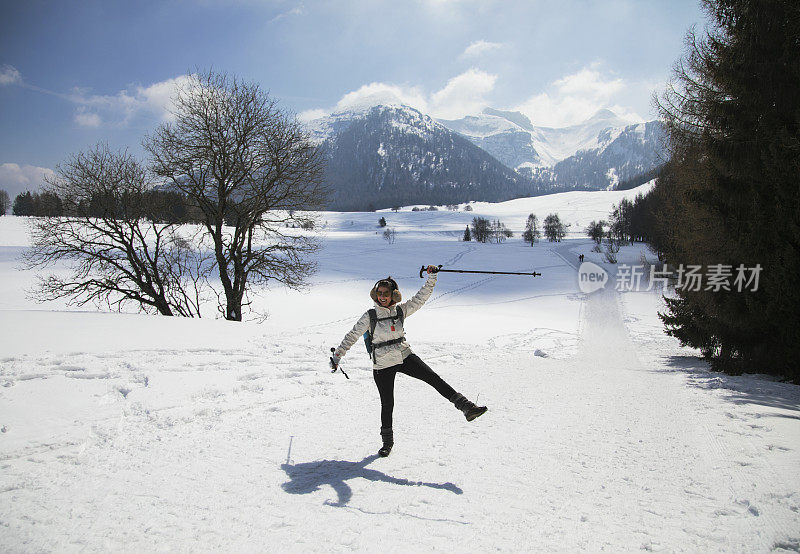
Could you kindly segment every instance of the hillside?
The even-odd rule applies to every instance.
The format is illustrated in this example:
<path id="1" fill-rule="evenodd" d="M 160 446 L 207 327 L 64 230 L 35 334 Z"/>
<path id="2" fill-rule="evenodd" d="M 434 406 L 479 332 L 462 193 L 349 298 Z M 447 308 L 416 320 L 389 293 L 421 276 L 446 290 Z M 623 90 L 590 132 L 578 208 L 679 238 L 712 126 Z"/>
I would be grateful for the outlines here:
<path id="1" fill-rule="evenodd" d="M 499 201 L 529 194 L 533 191 L 525 179 L 468 141 L 415 110 L 403 107 L 376 107 L 321 144 L 321 151 L 327 160 L 325 180 L 334 192 L 330 208 L 342 210 L 372 210 L 410 204 L 436 204 L 457 203 L 476 199 Z"/>

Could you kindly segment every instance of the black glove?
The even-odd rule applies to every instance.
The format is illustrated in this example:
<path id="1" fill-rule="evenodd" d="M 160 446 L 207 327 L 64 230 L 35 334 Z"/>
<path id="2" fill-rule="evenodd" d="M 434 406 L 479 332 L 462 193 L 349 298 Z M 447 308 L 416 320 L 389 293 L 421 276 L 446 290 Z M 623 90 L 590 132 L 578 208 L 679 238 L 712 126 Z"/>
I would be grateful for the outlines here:
<path id="1" fill-rule="evenodd" d="M 341 358 L 335 354 L 335 350 L 336 349 L 332 348 L 332 354 L 329 359 L 330 366 L 334 371 L 338 369 L 339 361 L 340 363 Z"/>

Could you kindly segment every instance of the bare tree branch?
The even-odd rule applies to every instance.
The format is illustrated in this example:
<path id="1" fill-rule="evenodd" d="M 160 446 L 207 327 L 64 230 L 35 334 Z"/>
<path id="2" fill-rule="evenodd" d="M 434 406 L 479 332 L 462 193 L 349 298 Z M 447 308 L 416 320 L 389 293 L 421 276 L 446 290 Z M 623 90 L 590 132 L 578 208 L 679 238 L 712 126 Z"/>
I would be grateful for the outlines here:
<path id="1" fill-rule="evenodd" d="M 177 225 L 157 223 L 152 215 L 151 182 L 144 167 L 126 152 L 113 152 L 102 144 L 89 151 L 76 154 L 58 168 L 55 177 L 48 179 L 47 190 L 61 197 L 66 215 L 59 217 L 33 218 L 30 223 L 32 246 L 23 259 L 27 269 L 42 269 L 64 264 L 68 269 L 67 274 L 62 271 L 40 278 L 30 295 L 41 302 L 65 298 L 73 305 L 102 304 L 120 310 L 131 304 L 144 312 L 200 317 L 201 284 L 208 264 L 203 264 L 201 251 L 182 238 Z"/>
<path id="2" fill-rule="evenodd" d="M 270 281 L 275 281 L 299 289 L 316 267 L 306 258 L 318 248 L 318 242 L 310 232 L 287 233 L 282 230 L 288 224 L 309 229 L 313 227 L 313 218 L 308 212 L 322 207 L 327 194 L 321 183 L 323 160 L 295 118 L 281 111 L 275 102 L 255 84 L 245 83 L 222 74 L 210 72 L 194 75 L 180 92 L 173 108 L 174 122 L 163 124 L 143 142 L 151 156 L 153 171 L 176 189 L 190 197 L 202 213 L 202 224 L 211 241 L 214 261 L 222 289 L 218 296 L 220 312 L 229 320 L 241 320 L 247 292 L 254 286 L 264 286 Z"/>

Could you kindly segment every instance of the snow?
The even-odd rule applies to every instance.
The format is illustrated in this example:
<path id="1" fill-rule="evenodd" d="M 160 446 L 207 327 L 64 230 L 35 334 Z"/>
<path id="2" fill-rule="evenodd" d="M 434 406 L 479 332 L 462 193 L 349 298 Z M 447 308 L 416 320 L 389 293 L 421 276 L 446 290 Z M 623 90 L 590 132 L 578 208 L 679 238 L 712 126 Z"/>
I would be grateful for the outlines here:
<path id="1" fill-rule="evenodd" d="M 608 179 L 609 185 L 607 186 L 607 190 L 611 190 L 616 187 L 619 183 L 620 179 L 616 168 L 613 167 L 608 170 L 606 174 L 606 178 Z"/>
<path id="2" fill-rule="evenodd" d="M 438 129 L 446 129 L 426 115 L 413 108 L 394 102 L 377 103 L 368 99 L 363 102 L 350 106 L 345 110 L 326 115 L 306 122 L 305 127 L 308 131 L 313 144 L 320 144 L 334 135 L 344 130 L 355 120 L 363 118 L 374 110 L 378 110 L 391 116 L 391 126 L 403 133 L 411 134 L 425 138 Z"/>
<path id="3" fill-rule="evenodd" d="M 255 294 L 255 307 L 270 317 L 242 323 L 82 311 L 58 303 L 36 304 L 23 295 L 35 277 L 18 269 L 18 257 L 28 245 L 23 219 L 0 216 L 0 499 L 0 548 L 4 551 L 388 551 L 452 550 L 479 551 L 742 551 L 797 550 L 800 545 L 800 388 L 760 375 L 731 377 L 709 372 L 704 362 L 664 334 L 657 316 L 662 300 L 658 292 L 619 293 L 610 286 L 588 296 L 579 292 L 576 275 L 578 254 L 614 273 L 579 230 L 642 188 L 622 192 L 570 193 L 493 204 L 473 203 L 474 212 L 439 212 L 322 213 L 325 246 L 318 256 L 319 271 L 304 292 L 273 288 Z M 471 424 L 430 387 L 400 374 L 395 387 L 395 448 L 389 458 L 379 458 L 379 404 L 368 358 L 359 341 L 343 360 L 350 379 L 327 369 L 327 355 L 370 304 L 367 292 L 376 279 L 391 273 L 408 299 L 421 285 L 419 266 L 432 263 L 451 269 L 542 271 L 542 277 L 442 273 L 431 300 L 407 321 L 408 340 L 416 353 L 460 392 L 490 409 Z M 527 246 L 518 237 L 529 212 L 542 218 L 552 211 L 574 225 L 568 241 Z M 502 245 L 463 243 L 457 239 L 474 216 L 499 218 L 517 234 Z M 640 244 L 622 248 L 619 262 L 632 264 L 654 256 Z M 381 216 L 398 232 L 393 245 L 382 239 Z"/>
<path id="4" fill-rule="evenodd" d="M 485 138 L 489 136 L 502 133 L 517 132 L 527 132 L 525 129 L 503 117 L 487 114 L 481 114 L 477 116 L 467 116 L 458 120 L 438 120 L 452 130 L 469 137 L 474 138 Z"/>
<path id="5" fill-rule="evenodd" d="M 484 139 L 494 135 L 516 133 L 523 133 L 530 135 L 532 148 L 539 156 L 538 160 L 521 164 L 517 169 L 524 167 L 550 167 L 582 150 L 590 150 L 604 147 L 620 135 L 630 124 L 609 110 L 605 109 L 597 112 L 594 116 L 579 124 L 561 128 L 554 128 L 534 126 L 527 128 L 491 111 L 475 116 L 468 116 L 458 120 L 439 120 L 447 127 L 471 139 Z"/>
<path id="6" fill-rule="evenodd" d="M 362 102 L 351 106 L 345 110 L 308 121 L 306 126 L 314 143 L 319 144 L 347 127 L 353 120 L 364 117 L 373 109 L 388 111 L 392 114 L 392 127 L 403 133 L 416 135 L 424 138 L 441 126 L 473 140 L 479 140 L 498 135 L 523 133 L 530 136 L 531 146 L 540 157 L 536 160 L 520 164 L 517 169 L 524 167 L 550 167 L 580 151 L 602 148 L 618 137 L 631 124 L 608 110 L 601 110 L 583 123 L 563 128 L 528 127 L 520 123 L 520 119 L 528 120 L 522 114 L 510 112 L 498 112 L 491 110 L 474 116 L 470 115 L 458 120 L 434 120 L 415 109 L 387 99 L 383 104 L 371 97 Z M 636 126 L 636 134 L 643 134 L 644 124 Z"/>

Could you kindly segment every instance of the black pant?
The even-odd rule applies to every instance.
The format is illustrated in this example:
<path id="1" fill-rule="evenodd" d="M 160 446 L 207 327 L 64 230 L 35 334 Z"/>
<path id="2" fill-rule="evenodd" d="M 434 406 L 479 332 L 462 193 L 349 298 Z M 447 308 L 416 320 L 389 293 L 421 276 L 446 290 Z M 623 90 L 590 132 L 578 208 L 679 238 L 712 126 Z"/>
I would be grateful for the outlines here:
<path id="1" fill-rule="evenodd" d="M 381 427 L 386 428 L 391 428 L 394 402 L 394 386 L 395 376 L 399 372 L 421 380 L 431 385 L 444 397 L 449 400 L 458 393 L 415 354 L 411 354 L 400 364 L 383 369 L 373 371 L 374 379 L 378 389 L 381 401 Z"/>

